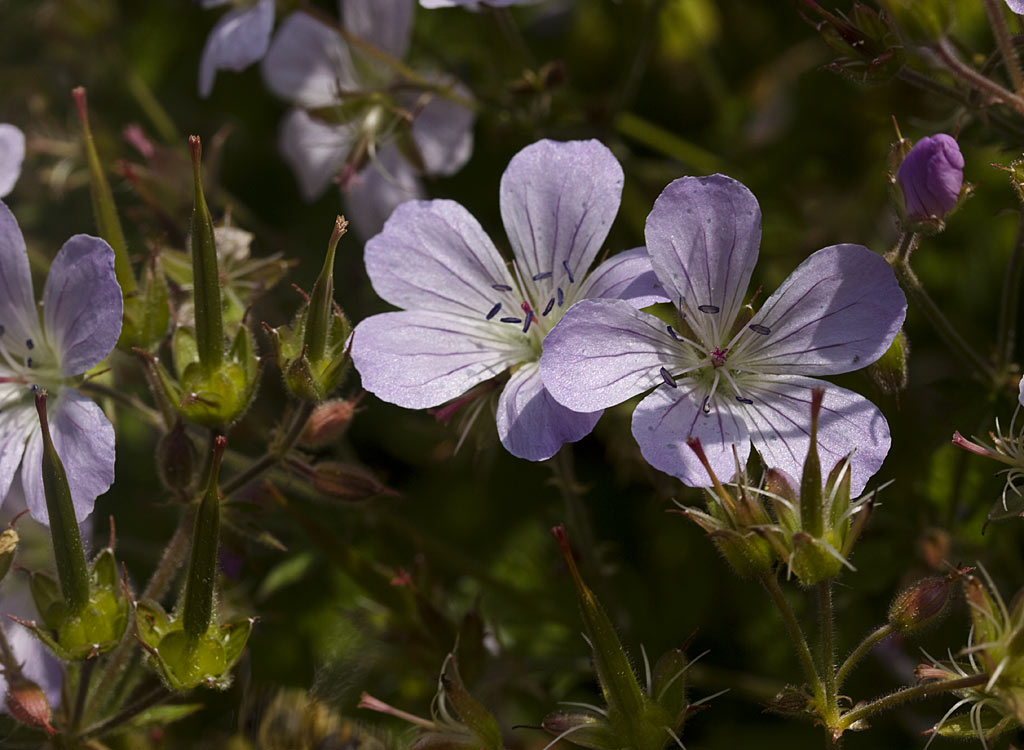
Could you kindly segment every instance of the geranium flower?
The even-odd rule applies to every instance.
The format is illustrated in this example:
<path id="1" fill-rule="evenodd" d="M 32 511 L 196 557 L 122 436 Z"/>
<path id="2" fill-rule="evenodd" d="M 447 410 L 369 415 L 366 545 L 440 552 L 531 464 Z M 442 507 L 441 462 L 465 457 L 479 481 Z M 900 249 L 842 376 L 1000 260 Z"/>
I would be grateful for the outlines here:
<path id="1" fill-rule="evenodd" d="M 808 257 L 751 318 L 743 312 L 744 296 L 759 252 L 760 210 L 755 198 L 742 184 L 723 175 L 675 180 L 659 197 L 646 223 L 646 241 L 654 272 L 678 308 L 679 321 L 675 326 L 614 300 L 583 301 L 570 309 L 545 341 L 541 367 L 546 388 L 559 403 L 578 411 L 602 409 L 654 388 L 633 412 L 632 431 L 648 463 L 692 486 L 708 486 L 711 480 L 686 443 L 689 437 L 699 438 L 714 471 L 722 478 L 734 475 L 733 444 L 744 463 L 752 441 L 766 464 L 798 477 L 808 449 L 811 389 L 825 388 L 818 435 L 822 466 L 831 466 L 852 450 L 852 497 L 860 494 L 868 478 L 880 468 L 890 444 L 888 425 L 878 409 L 857 393 L 805 376 L 839 374 L 869 365 L 884 353 L 905 320 L 906 301 L 887 262 L 861 245 L 840 245 L 824 248 Z"/>
<path id="2" fill-rule="evenodd" d="M 427 9 L 431 9 L 451 7 L 465 7 L 474 10 L 479 10 L 482 6 L 499 7 L 505 7 L 514 5 L 535 4 L 541 0 L 419 0 L 421 6 Z"/>
<path id="3" fill-rule="evenodd" d="M 1006 0 L 1008 7 L 1015 13 L 1022 15 L 1024 15 L 1024 0 Z"/>
<path id="4" fill-rule="evenodd" d="M 663 298 L 642 247 L 613 256 L 586 275 L 605 238 L 618 209 L 623 181 L 623 170 L 609 150 L 597 141 L 556 142 L 544 140 L 522 149 L 509 163 L 500 184 L 500 211 L 515 259 L 510 269 L 480 225 L 460 204 L 447 200 L 408 202 L 398 207 L 381 232 L 365 245 L 366 268 L 376 292 L 386 301 L 403 309 L 363 320 L 355 329 L 351 355 L 366 388 L 383 400 L 410 408 L 428 408 L 453 400 L 477 384 L 511 370 L 511 377 L 498 399 L 497 428 L 503 445 L 515 456 L 537 461 L 553 456 L 563 443 L 577 441 L 591 431 L 601 412 L 577 413 L 556 403 L 545 390 L 537 370 L 543 341 L 549 330 L 575 301 L 588 298 L 614 298 L 629 306 L 645 306 Z"/>
<path id="5" fill-rule="evenodd" d="M 22 131 L 14 125 L 4 123 L 0 123 L 0 198 L 4 197 L 10 193 L 19 178 L 25 153 L 25 137 Z"/>
<path id="6" fill-rule="evenodd" d="M 123 298 L 114 273 L 114 253 L 106 242 L 93 236 L 75 235 L 65 243 L 51 265 L 43 294 L 43 311 L 40 317 L 35 301 L 25 242 L 12 212 L 0 202 L 0 498 L 5 498 L 20 467 L 20 480 L 32 517 L 45 524 L 48 520 L 41 470 L 42 438 L 33 392 L 40 387 L 49 391 L 49 422 L 53 440 L 68 474 L 76 516 L 80 523 L 91 513 L 96 497 L 106 491 L 114 479 L 114 430 L 100 408 L 72 387 L 77 378 L 107 357 L 120 336 Z"/>
<path id="7" fill-rule="evenodd" d="M 224 69 L 239 72 L 263 58 L 269 47 L 275 14 L 274 0 L 255 0 L 255 2 L 237 7 L 222 16 L 207 37 L 200 60 L 199 75 L 199 93 L 202 98 L 207 98 L 212 91 L 217 71 Z M 202 7 L 209 8 L 224 5 L 233 0 L 201 0 Z"/>
<path id="8" fill-rule="evenodd" d="M 304 199 L 313 201 L 335 180 L 347 194 L 349 216 L 355 229 L 365 238 L 376 234 L 397 204 L 423 195 L 418 174 L 450 175 L 462 168 L 472 152 L 473 112 L 436 94 L 413 90 L 385 63 L 351 47 L 334 27 L 306 13 L 296 12 L 284 19 L 261 66 L 270 91 L 298 106 L 286 115 L 278 141 L 283 156 L 295 174 Z M 413 0 L 340 0 L 339 7 L 346 30 L 399 61 L 407 52 L 414 8 Z M 452 89 L 464 95 L 464 89 L 451 82 Z"/>

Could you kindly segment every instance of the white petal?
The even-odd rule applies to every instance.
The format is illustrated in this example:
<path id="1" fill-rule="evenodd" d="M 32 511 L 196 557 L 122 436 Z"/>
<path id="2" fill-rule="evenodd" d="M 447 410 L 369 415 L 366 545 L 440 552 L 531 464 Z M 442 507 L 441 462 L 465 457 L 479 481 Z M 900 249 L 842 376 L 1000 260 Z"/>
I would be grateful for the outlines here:
<path id="1" fill-rule="evenodd" d="M 365 240 L 380 232 L 396 207 L 405 201 L 422 199 L 424 195 L 422 184 L 410 165 L 392 145 L 381 150 L 376 161 L 359 173 L 344 196 L 353 229 Z"/>
<path id="2" fill-rule="evenodd" d="M 335 105 L 339 102 L 341 92 L 358 90 L 360 86 L 356 77 L 348 47 L 335 29 L 305 13 L 297 12 L 288 16 L 280 26 L 262 63 L 262 70 L 265 81 L 273 93 L 304 108 L 313 109 Z"/>
<path id="3" fill-rule="evenodd" d="M 25 242 L 15 218 L 6 205 L 0 202 L 0 344 L 10 352 L 20 357 L 26 356 L 28 351 L 26 343 L 30 339 L 34 341 L 42 340 L 29 267 Z M 0 367 L 4 363 L 0 357 Z"/>
<path id="4" fill-rule="evenodd" d="M 412 22 L 414 5 L 413 0 L 339 0 L 340 12 L 345 28 L 398 60 L 403 60 L 407 49 Z"/>
<path id="5" fill-rule="evenodd" d="M 269 46 L 274 18 L 274 0 L 258 0 L 253 7 L 240 7 L 225 14 L 211 31 L 205 43 L 200 62 L 199 81 L 199 94 L 205 99 L 212 92 L 216 72 L 221 69 L 241 71 L 264 56 Z"/>
<path id="6" fill-rule="evenodd" d="M 310 202 L 318 197 L 332 181 L 344 164 L 352 147 L 353 141 L 349 128 L 344 125 L 330 125 L 311 117 L 305 110 L 295 109 L 287 114 L 282 124 L 279 139 L 279 147 L 282 155 L 293 171 L 304 199 Z"/>
<path id="7" fill-rule="evenodd" d="M 0 123 L 0 199 L 9 194 L 19 178 L 24 157 L 26 141 L 23 132 L 12 124 Z"/>

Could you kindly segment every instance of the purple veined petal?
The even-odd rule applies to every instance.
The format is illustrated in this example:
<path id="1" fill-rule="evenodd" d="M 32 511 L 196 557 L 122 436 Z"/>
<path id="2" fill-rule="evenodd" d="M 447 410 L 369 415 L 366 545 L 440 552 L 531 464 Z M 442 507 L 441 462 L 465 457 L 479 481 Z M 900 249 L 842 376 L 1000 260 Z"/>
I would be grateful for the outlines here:
<path id="1" fill-rule="evenodd" d="M 396 207 L 409 200 L 418 200 L 424 197 L 422 184 L 412 168 L 394 146 L 385 146 L 378 154 L 376 159 L 356 176 L 345 195 L 348 216 L 356 233 L 365 240 L 379 233 Z"/>
<path id="2" fill-rule="evenodd" d="M 769 333 L 758 335 L 749 333 L 733 352 L 734 361 L 759 372 L 819 375 L 843 373 L 859 369 L 875 361 L 884 353 L 903 324 L 907 306 L 906 299 L 889 265 L 882 257 L 859 245 L 836 245 L 819 250 L 802 262 L 756 314 L 749 324 Z"/>
<path id="3" fill-rule="evenodd" d="M 352 148 L 353 138 L 349 128 L 343 125 L 330 125 L 315 119 L 304 110 L 294 108 L 286 116 L 282 123 L 279 136 L 279 148 L 285 161 L 289 164 L 299 185 L 301 194 L 306 201 L 312 201 L 322 194 L 343 166 Z"/>
<path id="4" fill-rule="evenodd" d="M 1008 7 L 1015 13 L 1019 14 L 1024 15 L 1024 0 L 1006 0 Z"/>
<path id="5" fill-rule="evenodd" d="M 609 149 L 596 140 L 563 142 L 541 140 L 523 149 L 511 159 L 501 179 L 500 188 L 501 215 L 514 254 L 528 276 L 546 273 L 553 274 L 552 286 L 566 286 L 569 278 L 582 279 L 605 239 L 619 207 L 623 182 L 622 168 Z"/>
<path id="6" fill-rule="evenodd" d="M 818 428 L 818 449 L 823 476 L 827 476 L 837 462 L 853 451 L 851 463 L 851 497 L 858 497 L 862 492 L 867 482 L 880 468 L 889 450 L 891 441 L 888 424 L 878 408 L 861 395 L 817 379 L 792 376 L 763 377 L 748 387 L 745 394 L 754 404 L 737 404 L 747 422 L 751 440 L 767 466 L 781 469 L 794 477 L 800 477 L 810 443 L 811 391 L 815 387 L 825 388 L 825 393 Z"/>
<path id="7" fill-rule="evenodd" d="M 240 7 L 225 14 L 212 29 L 205 43 L 199 66 L 199 93 L 202 98 L 207 98 L 212 91 L 217 71 L 223 69 L 239 72 L 263 58 L 269 47 L 274 18 L 274 0 L 258 0 L 252 7 Z"/>
<path id="8" fill-rule="evenodd" d="M 115 447 L 114 429 L 99 406 L 73 389 L 63 389 L 55 399 L 52 392 L 48 417 L 53 442 L 67 474 L 77 521 L 81 523 L 91 514 L 97 497 L 108 490 L 114 479 Z M 42 432 L 37 426 L 26 446 L 20 474 L 27 504 L 34 519 L 48 526 L 48 515 L 42 481 L 41 461 L 42 457 Z"/>
<path id="9" fill-rule="evenodd" d="M 405 56 L 408 46 L 414 7 L 414 0 L 339 0 L 339 13 L 346 29 L 377 47 L 398 60 L 402 60 Z"/>
<path id="10" fill-rule="evenodd" d="M 10 492 L 24 453 L 27 441 L 38 428 L 38 418 L 32 401 L 25 398 L 26 385 L 20 384 L 0 384 L 0 505 L 2 505 Z"/>
<path id="11" fill-rule="evenodd" d="M 498 300 L 507 295 L 494 287 L 513 289 L 516 284 L 494 245 L 473 216 L 458 203 L 449 200 L 407 201 L 396 208 L 380 233 L 366 243 L 364 253 L 367 272 L 378 295 L 396 307 L 448 312 L 484 322 Z"/>
<path id="12" fill-rule="evenodd" d="M 268 88 L 279 97 L 308 109 L 314 109 L 336 105 L 342 92 L 357 90 L 361 87 L 356 76 L 349 49 L 338 32 L 325 23 L 303 12 L 295 12 L 285 18 L 274 37 L 262 63 L 262 73 Z"/>
<path id="13" fill-rule="evenodd" d="M 692 311 L 707 305 L 718 310 L 707 313 L 719 315 L 718 330 L 729 330 L 742 304 L 759 251 L 761 213 L 756 199 L 744 185 L 724 175 L 717 174 L 705 177 L 687 177 L 671 182 L 657 199 L 647 219 L 645 231 L 646 244 L 655 274 L 677 305 L 681 298 Z"/>
<path id="14" fill-rule="evenodd" d="M 403 311 L 376 315 L 361 321 L 354 331 L 352 345 L 353 363 L 361 376 L 363 387 L 382 400 L 408 408 L 424 408 L 436 406 L 459 396 L 478 383 L 491 379 L 530 356 L 525 337 L 515 336 L 520 330 L 513 326 L 444 313 L 424 311 Z"/>
<path id="15" fill-rule="evenodd" d="M 13 125 L 0 122 L 0 198 L 4 197 L 12 191 L 20 175 L 22 163 L 24 158 L 26 142 L 24 134 L 20 129 Z"/>
<path id="16" fill-rule="evenodd" d="M 84 373 L 102 361 L 116 345 L 121 330 L 123 307 L 122 292 L 115 275 L 113 250 L 103 239 L 79 233 L 66 241 L 51 265 L 43 293 L 45 334 L 61 366 L 61 374 L 66 377 Z"/>
<path id="17" fill-rule="evenodd" d="M 30 339 L 34 341 L 41 337 L 25 243 L 16 219 L 4 203 L 0 202 L 0 345 L 9 352 L 23 358 L 29 350 L 25 343 Z M 0 357 L 0 368 L 4 364 Z"/>
<path id="18" fill-rule="evenodd" d="M 587 276 L 578 293 L 578 299 L 619 299 L 629 301 L 634 307 L 641 308 L 660 302 L 670 301 L 652 269 L 649 255 L 643 246 L 619 253 L 609 258 L 595 268 L 593 272 Z"/>
<path id="19" fill-rule="evenodd" d="M 532 362 L 523 365 L 513 374 L 499 398 L 496 417 L 496 424 L 500 439 L 505 448 L 513 455 L 531 461 L 540 461 L 553 457 L 563 444 L 580 440 L 592 431 L 603 412 L 599 411 L 584 413 L 575 412 L 557 403 L 545 389 L 540 376 L 538 363 Z"/>
<path id="20" fill-rule="evenodd" d="M 750 447 L 747 428 L 742 419 L 730 406 L 716 404 L 707 415 L 702 410 L 706 389 L 693 381 L 680 379 L 677 388 L 659 387 L 644 399 L 633 412 L 632 431 L 646 461 L 653 467 L 678 478 L 686 485 L 696 487 L 710 486 L 712 482 L 707 472 L 687 443 L 689 436 L 699 439 L 711 466 L 719 480 L 726 482 L 735 475 L 734 444 L 741 466 L 745 466 Z"/>
<path id="21" fill-rule="evenodd" d="M 475 120 L 474 112 L 439 95 L 433 95 L 416 115 L 412 127 L 413 137 L 421 155 L 426 173 L 430 175 L 445 176 L 452 175 L 461 169 L 469 159 L 473 149 L 473 124 Z M 456 82 L 451 85 L 452 92 L 463 98 L 472 99 L 472 93 L 460 83 Z M 417 109 L 417 102 L 413 101 L 409 103 L 412 112 Z"/>
<path id="22" fill-rule="evenodd" d="M 614 405 L 665 382 L 660 370 L 666 366 L 670 371 L 680 360 L 680 344 L 674 340 L 662 321 L 637 310 L 628 302 L 621 300 L 583 300 L 572 306 L 544 339 L 540 370 L 546 387 L 558 403 L 582 412 L 600 410 Z"/>

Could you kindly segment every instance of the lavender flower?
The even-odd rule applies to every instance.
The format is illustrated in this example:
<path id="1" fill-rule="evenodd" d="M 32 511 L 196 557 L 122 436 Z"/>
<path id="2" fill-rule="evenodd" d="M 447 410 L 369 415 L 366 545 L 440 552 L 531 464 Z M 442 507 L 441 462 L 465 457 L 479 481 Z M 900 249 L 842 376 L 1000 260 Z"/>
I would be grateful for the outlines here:
<path id="1" fill-rule="evenodd" d="M 958 202 L 963 182 L 964 159 L 956 141 L 946 134 L 938 134 L 919 140 L 900 164 L 897 174 L 897 180 L 904 196 L 907 218 L 921 220 L 932 218 L 942 219 Z"/>
<path id="2" fill-rule="evenodd" d="M 633 413 L 632 431 L 648 463 L 692 486 L 708 486 L 710 477 L 686 445 L 687 438 L 699 438 L 713 470 L 721 477 L 734 475 L 733 443 L 744 463 L 752 441 L 767 465 L 799 477 L 809 444 L 809 414 L 812 388 L 826 388 L 817 437 L 822 465 L 831 466 L 853 450 L 851 494 L 856 497 L 883 461 L 890 444 L 888 425 L 877 407 L 856 393 L 804 376 L 838 374 L 866 366 L 884 353 L 903 323 L 907 303 L 886 261 L 859 245 L 838 245 L 819 250 L 803 262 L 752 318 L 743 311 L 743 298 L 757 257 L 760 238 L 760 210 L 755 198 L 742 184 L 722 175 L 675 180 L 660 195 L 646 223 L 646 240 L 654 273 L 678 307 L 679 322 L 673 326 L 615 300 L 583 301 L 571 308 L 545 341 L 541 367 L 545 387 L 558 402 L 578 412 L 605 408 L 654 388 Z"/>
<path id="3" fill-rule="evenodd" d="M 500 7 L 505 7 L 514 5 L 533 4 L 541 0 L 419 0 L 420 4 L 423 8 L 430 9 L 453 7 L 465 7 L 474 10 L 479 10 L 481 6 Z"/>
<path id="4" fill-rule="evenodd" d="M 1024 15 L 1024 0 L 1006 0 L 1007 5 L 1013 12 L 1017 14 Z"/>
<path id="5" fill-rule="evenodd" d="M 380 233 L 365 245 L 366 269 L 379 296 L 404 310 L 372 316 L 356 326 L 351 355 L 366 388 L 383 400 L 410 408 L 432 407 L 458 397 L 477 384 L 512 370 L 499 399 L 496 420 L 501 443 L 515 456 L 539 461 L 554 455 L 563 443 L 576 441 L 590 432 L 600 415 L 599 409 L 579 414 L 553 401 L 540 380 L 538 362 L 545 335 L 575 301 L 590 298 L 613 298 L 632 309 L 664 299 L 642 247 L 613 256 L 586 275 L 605 238 L 618 209 L 623 181 L 622 169 L 610 151 L 597 141 L 556 142 L 545 140 L 524 148 L 511 160 L 500 182 L 501 214 L 515 258 L 511 271 L 477 221 L 460 204 L 446 200 L 407 202 L 397 208 Z"/>
<path id="6" fill-rule="evenodd" d="M 221 17 L 208 36 L 201 56 L 199 74 L 199 94 L 206 99 L 212 91 L 217 71 L 223 69 L 239 72 L 263 58 L 269 46 L 274 20 L 274 0 L 256 0 L 253 4 L 238 6 Z M 232 0 L 200 0 L 204 9 L 227 4 Z"/>
<path id="7" fill-rule="evenodd" d="M 41 471 L 42 437 L 32 393 L 39 387 L 48 389 L 50 396 L 49 422 L 53 440 L 67 471 L 77 518 L 80 522 L 90 514 L 96 497 L 108 489 L 114 478 L 114 430 L 98 405 L 71 387 L 75 379 L 102 361 L 115 346 L 121 330 L 122 295 L 114 274 L 113 251 L 103 239 L 77 234 L 65 243 L 51 265 L 44 290 L 42 322 L 35 303 L 25 243 L 12 212 L 0 202 L 0 413 L 0 500 L 7 496 L 18 470 L 31 516 L 44 524 L 48 521 Z"/>
<path id="8" fill-rule="evenodd" d="M 261 66 L 266 83 L 274 93 L 298 106 L 287 114 L 280 133 L 280 150 L 295 174 L 305 200 L 315 200 L 333 180 L 340 182 L 348 197 L 348 212 L 354 228 L 366 238 L 378 232 L 396 204 L 423 196 L 418 174 L 449 175 L 459 170 L 471 156 L 473 112 L 442 97 L 401 87 L 391 67 L 352 48 L 336 29 L 306 13 L 297 11 L 284 19 Z M 399 61 L 408 49 L 414 6 L 413 0 L 340 0 L 339 4 L 346 30 Z M 451 81 L 450 88 L 464 96 L 463 89 Z M 400 135 L 409 135 L 399 150 Z"/>
<path id="9" fill-rule="evenodd" d="M 4 197 L 10 193 L 19 178 L 25 153 L 25 137 L 22 131 L 14 125 L 0 123 L 0 198 Z"/>

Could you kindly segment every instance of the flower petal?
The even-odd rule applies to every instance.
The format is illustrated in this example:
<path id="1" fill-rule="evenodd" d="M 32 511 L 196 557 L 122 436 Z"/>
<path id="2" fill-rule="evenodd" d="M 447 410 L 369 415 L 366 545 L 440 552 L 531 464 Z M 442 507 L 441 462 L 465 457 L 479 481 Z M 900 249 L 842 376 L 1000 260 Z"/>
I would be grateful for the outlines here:
<path id="1" fill-rule="evenodd" d="M 91 514 L 97 497 L 107 491 L 114 481 L 115 443 L 114 429 L 99 406 L 73 389 L 64 389 L 49 404 L 49 424 L 54 445 L 66 471 L 77 521 L 80 523 Z M 34 519 L 48 525 L 48 516 L 41 469 L 42 451 L 42 431 L 37 428 L 28 442 L 22 463 L 21 478 L 27 504 Z"/>
<path id="2" fill-rule="evenodd" d="M 630 303 L 622 300 L 584 300 L 572 306 L 544 339 L 541 369 L 545 386 L 557 402 L 579 411 L 592 411 L 607 408 L 664 382 L 660 373 L 661 367 L 673 365 L 679 357 L 679 347 L 660 320 L 634 309 Z"/>
<path id="3" fill-rule="evenodd" d="M 122 293 L 114 272 L 114 254 L 110 246 L 100 238 L 79 234 L 67 240 L 50 266 L 43 297 L 46 336 L 60 363 L 62 376 L 82 374 L 103 360 L 116 345 L 121 330 L 123 306 Z"/>
<path id="4" fill-rule="evenodd" d="M 605 239 L 619 207 L 623 182 L 622 168 L 609 149 L 596 140 L 561 142 L 541 140 L 523 149 L 512 158 L 501 179 L 500 190 L 501 215 L 514 254 L 529 276 L 545 273 L 553 274 L 552 286 L 557 286 L 560 279 L 584 276 Z"/>
<path id="5" fill-rule="evenodd" d="M 1024 406 L 1024 377 L 1022 377 L 1019 384 L 1019 402 L 1021 406 Z"/>
<path id="6" fill-rule="evenodd" d="M 385 401 L 409 408 L 425 408 L 439 405 L 460 395 L 476 384 L 496 376 L 529 356 L 524 337 L 508 336 L 519 331 L 510 326 L 443 313 L 420 311 L 377 314 L 362 321 L 355 329 L 352 347 L 353 361 L 362 378 L 363 387 Z"/>
<path id="7" fill-rule="evenodd" d="M 751 324 L 770 331 L 767 335 L 746 334 L 746 339 L 735 347 L 732 359 L 760 372 L 822 375 L 848 372 L 868 365 L 885 353 L 904 321 L 907 302 L 889 265 L 882 257 L 859 245 L 836 245 L 819 250 L 802 262 L 752 319 Z"/>
<path id="8" fill-rule="evenodd" d="M 781 469 L 794 477 L 801 477 L 810 441 L 811 389 L 824 388 L 825 392 L 818 430 L 818 449 L 823 475 L 827 474 L 837 462 L 853 451 L 851 466 L 851 496 L 856 497 L 861 494 L 867 482 L 880 468 L 889 450 L 891 440 L 888 424 L 878 408 L 861 395 L 817 379 L 791 376 L 765 377 L 747 388 L 747 396 L 755 403 L 746 405 L 738 404 L 750 431 L 750 438 L 767 466 Z"/>
<path id="9" fill-rule="evenodd" d="M 473 149 L 473 124 L 476 116 L 472 111 L 439 95 L 435 95 L 429 99 L 413 120 L 412 132 L 427 174 L 442 176 L 452 175 L 461 169 L 469 159 Z M 467 88 L 456 82 L 452 87 L 453 92 L 468 99 L 473 97 Z M 414 112 L 417 103 L 411 102 Z"/>
<path id="10" fill-rule="evenodd" d="M 10 193 L 19 178 L 25 153 L 25 137 L 22 131 L 14 125 L 4 123 L 0 123 L 0 199 Z"/>
<path id="11" fill-rule="evenodd" d="M 274 0 L 258 0 L 254 6 L 237 8 L 221 17 L 208 36 L 203 49 L 199 70 L 199 94 L 206 99 L 212 91 L 216 73 L 220 68 L 239 72 L 264 57 L 269 47 L 274 18 Z"/>
<path id="12" fill-rule="evenodd" d="M 282 123 L 279 138 L 279 148 L 284 159 L 293 171 L 304 199 L 310 201 L 316 199 L 332 181 L 343 165 L 353 145 L 352 133 L 346 125 L 329 125 L 310 116 L 305 110 L 293 109 L 286 116 Z"/>
<path id="13" fill-rule="evenodd" d="M 399 60 L 404 58 L 408 45 L 414 7 L 413 0 L 339 0 L 339 11 L 346 29 Z"/>
<path id="14" fill-rule="evenodd" d="M 60 662 L 54 657 L 53 653 L 26 628 L 12 622 L 8 622 L 5 632 L 15 659 L 22 667 L 23 676 L 34 682 L 43 690 L 51 707 L 55 709 L 61 704 L 61 687 L 64 670 Z M 28 596 L 16 597 L 4 596 L 4 613 L 30 619 L 38 615 Z M 7 695 L 7 681 L 0 671 L 0 694 Z M 6 713 L 8 709 L 4 705 L 1 710 Z M 16 602 L 11 599 L 22 599 Z"/>
<path id="15" fill-rule="evenodd" d="M 34 432 L 38 430 L 38 417 L 32 401 L 25 398 L 26 385 L 18 384 L 0 384 L 0 506 L 11 490 L 14 478 L 21 463 L 27 442 Z"/>
<path id="16" fill-rule="evenodd" d="M 0 202 L 0 343 L 12 354 L 22 357 L 28 352 L 25 342 L 30 339 L 36 340 L 41 337 L 25 243 L 16 219 L 4 203 Z"/>
<path id="17" fill-rule="evenodd" d="M 707 177 L 686 177 L 670 183 L 657 199 L 646 223 L 645 239 L 655 273 L 676 304 L 682 299 L 691 309 L 709 305 L 717 308 L 722 317 L 718 330 L 729 330 L 742 303 L 759 250 L 761 208 L 752 194 L 742 183 L 717 173 Z"/>
<path id="18" fill-rule="evenodd" d="M 557 403 L 545 389 L 540 376 L 538 364 L 533 362 L 524 365 L 515 372 L 505 387 L 499 399 L 496 420 L 499 436 L 504 447 L 515 456 L 532 461 L 545 460 L 555 455 L 564 443 L 575 442 L 592 432 L 603 411 L 584 413 L 575 412 Z"/>
<path id="19" fill-rule="evenodd" d="M 396 207 L 405 201 L 422 199 L 423 189 L 419 178 L 394 146 L 387 146 L 379 152 L 377 160 L 357 175 L 345 196 L 348 213 L 353 228 L 364 240 L 379 233 Z"/>
<path id="20" fill-rule="evenodd" d="M 262 69 L 264 79 L 271 91 L 283 99 L 309 109 L 332 106 L 339 102 L 339 92 L 360 89 L 349 50 L 339 33 L 328 25 L 303 12 L 295 12 L 288 16 L 280 26 L 263 60 Z"/>
<path id="21" fill-rule="evenodd" d="M 652 269 L 649 255 L 645 247 L 638 247 L 612 256 L 596 267 L 583 283 L 578 293 L 579 299 L 619 299 L 629 301 L 634 307 L 641 308 L 660 302 L 670 302 Z"/>
<path id="22" fill-rule="evenodd" d="M 747 428 L 741 417 L 729 407 L 718 405 L 707 415 L 702 409 L 705 396 L 704 389 L 691 380 L 678 380 L 678 388 L 658 387 L 639 404 L 633 414 L 632 431 L 646 461 L 653 467 L 678 478 L 686 485 L 696 487 L 709 486 L 712 482 L 707 472 L 686 442 L 690 436 L 699 439 L 711 466 L 719 480 L 726 482 L 735 475 L 734 444 L 741 466 L 745 465 L 749 452 L 749 441 Z"/>
<path id="23" fill-rule="evenodd" d="M 378 295 L 391 304 L 402 308 L 441 311 L 484 320 L 500 294 L 493 286 L 515 286 L 502 258 L 475 218 L 458 203 L 448 200 L 406 202 L 395 209 L 381 233 L 367 242 L 364 253 L 367 272 Z"/>

